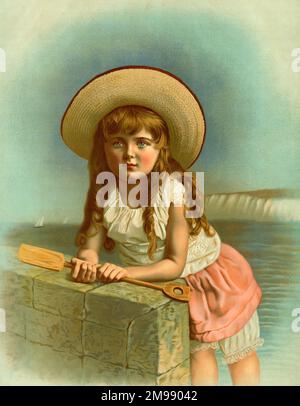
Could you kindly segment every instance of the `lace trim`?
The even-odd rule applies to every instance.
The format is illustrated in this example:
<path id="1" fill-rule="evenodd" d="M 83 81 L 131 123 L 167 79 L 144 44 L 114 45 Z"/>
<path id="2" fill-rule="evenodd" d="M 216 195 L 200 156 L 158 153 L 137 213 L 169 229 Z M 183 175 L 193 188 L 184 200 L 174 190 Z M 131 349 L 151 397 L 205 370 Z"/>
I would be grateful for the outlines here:
<path id="1" fill-rule="evenodd" d="M 224 360 L 225 364 L 232 364 L 237 362 L 241 360 L 257 349 L 259 347 L 263 345 L 264 341 L 263 339 L 259 338 L 254 344 L 248 347 L 243 350 L 236 352 L 235 353 L 231 355 L 226 357 L 224 355 Z"/>
<path id="2" fill-rule="evenodd" d="M 205 351 L 209 349 L 213 349 L 215 350 L 219 348 L 218 342 L 207 343 L 199 342 L 201 341 L 197 342 L 196 340 L 191 340 L 190 343 L 190 354 L 192 354 L 199 351 Z"/>
<path id="3" fill-rule="evenodd" d="M 264 340 L 260 338 L 254 343 L 254 344 L 240 351 L 238 351 L 233 354 L 229 356 L 224 356 L 223 364 L 230 364 L 235 363 L 241 360 L 247 356 L 258 348 L 264 344 Z M 201 351 L 205 351 L 209 349 L 213 349 L 216 350 L 220 347 L 219 346 L 218 342 L 206 343 L 200 342 L 196 343 L 198 342 L 195 340 L 191 340 L 190 343 L 190 354 L 197 353 L 195 352 Z"/>

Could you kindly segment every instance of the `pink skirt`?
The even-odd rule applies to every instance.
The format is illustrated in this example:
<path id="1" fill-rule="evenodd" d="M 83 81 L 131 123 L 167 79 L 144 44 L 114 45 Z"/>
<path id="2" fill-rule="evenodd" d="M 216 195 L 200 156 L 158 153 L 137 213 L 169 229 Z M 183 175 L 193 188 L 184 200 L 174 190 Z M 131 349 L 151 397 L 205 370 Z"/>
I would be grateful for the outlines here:
<path id="1" fill-rule="evenodd" d="M 252 269 L 247 261 L 239 252 L 229 245 L 222 243 L 220 255 L 218 259 L 212 264 L 195 274 L 189 275 L 185 279 L 191 290 L 191 298 L 189 302 L 190 322 L 190 337 L 191 339 L 209 343 L 221 340 L 232 336 L 242 329 L 259 305 L 261 300 L 262 292 L 253 275 Z"/>

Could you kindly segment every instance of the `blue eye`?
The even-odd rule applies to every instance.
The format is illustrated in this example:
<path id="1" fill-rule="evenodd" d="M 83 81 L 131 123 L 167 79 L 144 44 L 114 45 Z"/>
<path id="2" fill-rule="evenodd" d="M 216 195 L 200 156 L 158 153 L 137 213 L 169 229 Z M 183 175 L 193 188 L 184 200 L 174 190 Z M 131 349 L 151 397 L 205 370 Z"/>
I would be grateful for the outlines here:
<path id="1" fill-rule="evenodd" d="M 112 146 L 113 144 L 113 147 L 117 147 L 118 149 L 118 147 L 123 145 L 122 144 L 120 141 L 115 141 L 117 142 L 113 142 Z"/>
<path id="2" fill-rule="evenodd" d="M 143 141 L 138 141 L 137 144 L 140 148 L 145 148 L 148 144 Z"/>

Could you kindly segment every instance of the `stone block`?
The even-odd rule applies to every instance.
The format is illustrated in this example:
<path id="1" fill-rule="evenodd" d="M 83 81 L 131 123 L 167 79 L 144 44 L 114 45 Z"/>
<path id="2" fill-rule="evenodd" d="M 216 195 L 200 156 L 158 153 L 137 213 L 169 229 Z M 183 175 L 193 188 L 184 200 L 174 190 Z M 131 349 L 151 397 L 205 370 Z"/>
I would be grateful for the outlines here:
<path id="1" fill-rule="evenodd" d="M 14 304 L 10 303 L 4 308 L 5 312 L 6 324 L 6 331 L 10 333 L 12 333 L 25 338 L 26 336 L 26 313 L 27 307 L 18 304 Z"/>
<path id="2" fill-rule="evenodd" d="M 84 304 L 85 300 L 85 294 L 99 286 L 99 283 L 89 284 L 75 282 L 71 279 L 69 271 L 64 270 L 60 272 L 49 271 L 36 277 L 34 281 L 34 306 L 36 309 L 69 318 L 81 320 L 85 318 L 85 308 Z"/>
<path id="3" fill-rule="evenodd" d="M 48 271 L 41 268 L 34 268 L 31 266 L 24 264 L 19 268 L 12 270 L 2 272 L 2 286 L 3 286 L 1 294 L 1 307 L 5 307 L 9 304 L 14 303 L 20 304 L 24 306 L 31 307 L 33 306 L 33 282 L 35 277 L 39 275 L 47 273 Z"/>
<path id="4" fill-rule="evenodd" d="M 127 385 L 126 376 L 126 368 L 111 364 L 107 363 L 101 363 L 96 359 L 86 356 L 83 359 L 83 371 L 82 384 L 85 385 L 110 386 L 113 385 Z"/>
<path id="5" fill-rule="evenodd" d="M 82 367 L 82 358 L 68 353 L 55 351 L 49 347 L 30 342 L 20 337 L 10 334 L 4 334 L 0 336 L 0 347 L 1 351 L 0 366 L 0 374 L 1 384 L 10 385 L 77 385 L 81 384 Z"/>
<path id="6" fill-rule="evenodd" d="M 28 380 L 28 374 L 24 373 L 23 371 L 26 364 L 26 339 L 17 335 L 11 334 L 6 332 L 0 334 L 0 381 L 1 385 L 5 385 L 10 386 L 27 384 L 26 383 Z"/>
<path id="7" fill-rule="evenodd" d="M 32 342 L 51 347 L 56 350 L 60 351 L 64 351 L 67 353 L 72 353 L 76 355 L 83 355 L 82 338 L 82 321 L 69 319 L 33 309 L 26 309 L 26 339 Z"/>
<path id="8" fill-rule="evenodd" d="M 8 334 L 14 333 L 19 335 L 24 352 L 19 364 L 24 372 L 22 376 L 17 374 L 17 365 L 12 375 L 21 384 L 31 380 L 33 384 L 63 384 L 130 385 L 185 385 L 189 378 L 189 343 L 188 310 L 187 304 L 172 300 L 159 291 L 122 282 L 109 284 L 84 284 L 73 282 L 69 276 L 69 271 L 57 272 L 30 267 L 26 268 L 9 271 L 7 288 L 2 292 L 6 299 L 7 326 Z M 20 351 L 16 348 L 16 358 L 20 355 Z M 16 359 L 11 364 L 16 365 Z"/>
<path id="9" fill-rule="evenodd" d="M 132 320 L 142 315 L 167 303 L 170 299 L 164 296 L 162 292 L 153 289 L 137 286 L 123 282 L 107 284 L 88 292 L 86 296 L 86 320 L 99 324 L 119 329 L 127 329 Z"/>
<path id="10" fill-rule="evenodd" d="M 177 366 L 184 360 L 189 359 L 189 340 L 188 317 L 188 304 L 182 303 L 172 300 L 163 306 L 139 317 L 133 320 L 129 328 L 128 341 L 128 367 L 133 369 L 144 370 L 150 373 L 159 375 Z"/>
<path id="11" fill-rule="evenodd" d="M 83 321 L 83 342 L 84 354 L 94 358 L 100 363 L 108 363 L 124 367 L 126 366 L 127 334 L 125 330 L 119 330 L 89 322 Z"/>
<path id="12" fill-rule="evenodd" d="M 80 385 L 82 378 L 82 357 L 70 353 L 65 351 L 57 351 L 52 348 L 35 343 L 27 342 L 26 349 L 26 363 L 24 366 L 24 372 L 26 371 L 31 377 L 31 382 L 40 385 Z"/>
<path id="13" fill-rule="evenodd" d="M 190 361 L 191 360 L 187 359 L 180 364 L 173 368 L 167 372 L 157 377 L 156 385 L 163 386 L 182 386 L 191 385 L 190 376 Z"/>

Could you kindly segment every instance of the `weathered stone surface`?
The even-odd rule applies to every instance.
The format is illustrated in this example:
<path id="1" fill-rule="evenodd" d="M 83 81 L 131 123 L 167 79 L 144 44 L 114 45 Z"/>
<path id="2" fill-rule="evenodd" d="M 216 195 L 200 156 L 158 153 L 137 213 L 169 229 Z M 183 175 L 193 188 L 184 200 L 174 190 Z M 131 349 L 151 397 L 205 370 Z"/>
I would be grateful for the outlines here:
<path id="1" fill-rule="evenodd" d="M 104 362 L 100 363 L 93 358 L 88 357 L 84 357 L 83 362 L 83 374 L 82 383 L 85 385 L 125 385 L 143 386 L 145 385 L 150 386 L 159 385 L 166 386 L 173 385 L 171 386 L 190 385 L 189 370 L 189 360 L 186 361 L 162 375 L 151 374 L 144 370 L 137 370 L 124 368 Z"/>
<path id="2" fill-rule="evenodd" d="M 107 363 L 101 363 L 93 358 L 85 356 L 83 360 L 83 374 L 82 381 L 83 385 L 97 385 L 101 386 L 112 385 L 127 385 L 126 376 L 126 368 Z"/>
<path id="3" fill-rule="evenodd" d="M 132 322 L 129 329 L 128 346 L 128 367 L 133 369 L 144 370 L 153 374 L 161 374 L 175 367 L 189 357 L 189 341 L 188 318 L 188 308 L 187 304 L 171 301 L 163 306 L 137 318 Z"/>
<path id="4" fill-rule="evenodd" d="M 65 351 L 56 351 L 49 347 L 35 343 L 31 343 L 27 341 L 26 350 L 26 362 L 25 369 L 30 373 L 32 382 L 36 382 L 43 385 L 80 385 L 82 376 L 82 358 L 80 357 Z"/>
<path id="5" fill-rule="evenodd" d="M 187 303 L 179 303 L 175 301 L 170 301 L 168 305 L 163 307 L 159 315 L 159 325 L 157 335 L 159 338 L 159 353 L 158 374 L 163 373 L 170 369 L 175 367 L 180 364 L 185 360 L 189 359 L 190 354 L 189 353 L 189 312 Z"/>
<path id="6" fill-rule="evenodd" d="M 13 304 L 11 303 L 5 307 L 6 326 L 6 330 L 9 332 L 25 338 L 26 336 L 26 311 L 27 307 L 17 304 Z"/>
<path id="7" fill-rule="evenodd" d="M 29 342 L 23 338 L 8 333 L 0 336 L 0 348 L 1 352 L 0 363 L 0 371 L 6 371 L 0 377 L 0 385 L 77 385 L 81 384 L 82 364 L 82 359 L 74 355 L 68 353 L 55 351 L 49 347 Z"/>
<path id="8" fill-rule="evenodd" d="M 26 357 L 26 339 L 17 335 L 6 333 L 0 333 L 0 385 L 21 385 L 26 384 L 27 380 L 24 372 L 24 368 L 26 364 L 25 355 Z"/>
<path id="9" fill-rule="evenodd" d="M 165 296 L 162 292 L 125 283 L 102 284 L 82 284 L 73 282 L 68 276 L 69 271 L 57 272 L 33 268 L 25 269 L 17 269 L 15 276 L 12 271 L 8 278 L 10 283 L 5 296 L 15 296 L 14 300 L 6 300 L 7 330 L 25 338 L 25 360 L 21 365 L 37 384 L 74 384 L 121 385 L 185 385 L 189 376 L 189 350 L 188 305 L 174 301 Z"/>
<path id="10" fill-rule="evenodd" d="M 155 374 L 151 374 L 144 370 L 141 370 L 127 369 L 126 374 L 126 384 L 132 386 L 132 385 L 137 386 L 142 386 L 146 385 L 149 386 L 153 386 L 157 384 L 157 380 L 158 378 Z"/>
<path id="11" fill-rule="evenodd" d="M 51 347 L 57 350 L 80 355 L 83 353 L 82 342 L 82 321 L 78 320 L 73 320 L 33 309 L 26 309 L 26 338 L 30 341 Z"/>
<path id="12" fill-rule="evenodd" d="M 90 284 L 78 283 L 73 281 L 70 276 L 70 272 L 65 270 L 61 272 L 50 271 L 37 276 L 34 281 L 34 307 L 39 310 L 45 311 L 54 314 L 59 315 L 73 319 L 83 320 L 85 316 L 85 306 L 84 308 L 85 294 L 89 291 L 94 289 L 99 285 L 98 283 Z"/>
<path id="13" fill-rule="evenodd" d="M 172 386 L 189 385 L 191 384 L 190 379 L 190 375 L 189 371 L 190 365 L 190 360 L 188 359 L 181 363 L 181 364 L 162 375 L 158 376 L 156 384 L 160 386 Z"/>
<path id="14" fill-rule="evenodd" d="M 144 385 L 151 386 L 155 385 L 164 386 L 173 386 L 190 385 L 189 363 L 189 359 L 188 359 L 165 373 L 160 375 L 156 374 L 152 374 L 144 370 L 126 369 L 126 381 L 127 385 Z"/>
<path id="15" fill-rule="evenodd" d="M 126 359 L 127 337 L 126 331 L 115 329 L 89 322 L 83 322 L 83 343 L 84 353 L 98 360 L 99 363 L 108 363 L 125 367 L 126 365 Z"/>
<path id="16" fill-rule="evenodd" d="M 159 291 L 122 282 L 109 284 L 102 286 L 87 293 L 86 298 L 86 320 L 94 322 L 103 325 L 120 329 L 127 329 L 132 320 L 139 316 L 159 307 L 171 300 L 166 297 Z"/>
<path id="17" fill-rule="evenodd" d="M 1 307 L 4 307 L 11 303 L 15 303 L 20 304 L 24 306 L 33 307 L 33 282 L 35 277 L 42 274 L 49 272 L 40 268 L 34 268 L 31 266 L 25 264 L 13 271 L 12 270 L 8 271 L 2 272 L 3 287 L 3 291 L 1 293 L 1 301 L 2 299 Z"/>

